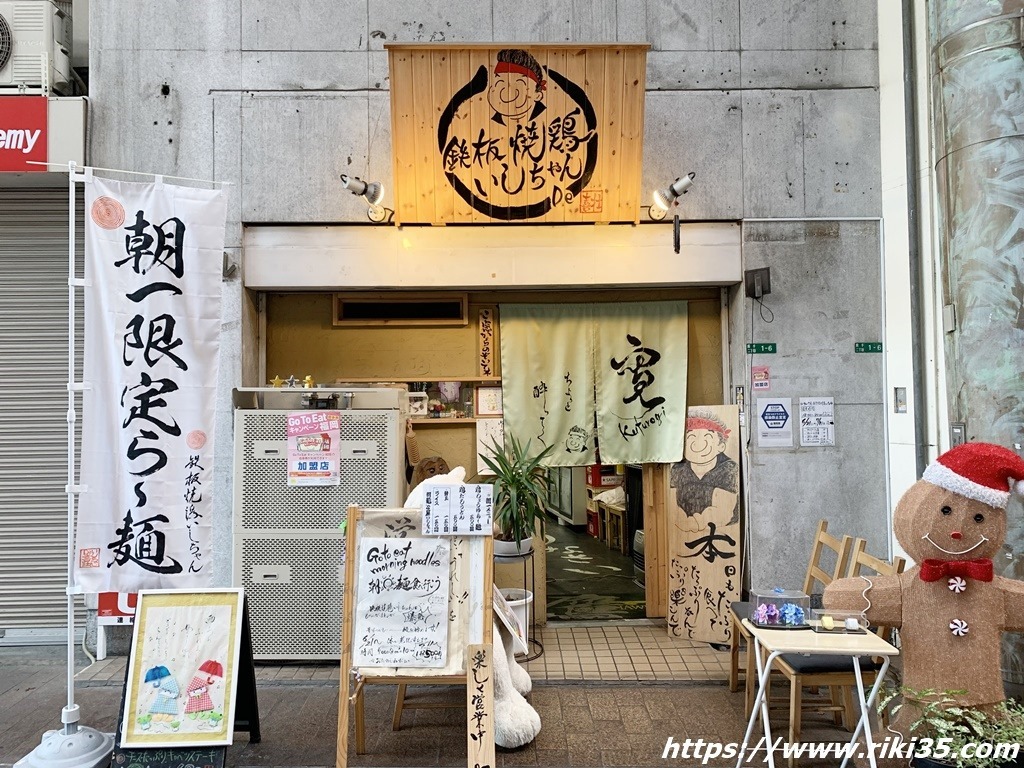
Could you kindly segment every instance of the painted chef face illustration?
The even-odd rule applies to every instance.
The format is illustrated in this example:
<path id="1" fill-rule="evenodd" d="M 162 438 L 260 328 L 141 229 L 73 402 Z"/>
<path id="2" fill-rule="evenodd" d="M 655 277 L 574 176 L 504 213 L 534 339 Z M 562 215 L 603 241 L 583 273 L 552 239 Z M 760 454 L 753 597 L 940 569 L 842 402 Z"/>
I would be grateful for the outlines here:
<path id="1" fill-rule="evenodd" d="M 542 76 L 542 70 L 534 57 L 525 51 L 518 49 L 507 49 L 499 51 L 492 81 L 488 93 L 488 103 L 495 112 L 493 119 L 497 122 L 504 122 L 503 118 L 517 120 L 529 116 L 532 120 L 543 108 L 541 101 L 546 84 Z"/>
<path id="2" fill-rule="evenodd" d="M 694 464 L 704 464 L 710 462 L 719 454 L 724 452 L 726 448 L 726 436 L 720 431 L 715 429 L 698 427 L 691 424 L 696 419 L 688 419 L 687 431 L 685 437 L 684 459 Z"/>

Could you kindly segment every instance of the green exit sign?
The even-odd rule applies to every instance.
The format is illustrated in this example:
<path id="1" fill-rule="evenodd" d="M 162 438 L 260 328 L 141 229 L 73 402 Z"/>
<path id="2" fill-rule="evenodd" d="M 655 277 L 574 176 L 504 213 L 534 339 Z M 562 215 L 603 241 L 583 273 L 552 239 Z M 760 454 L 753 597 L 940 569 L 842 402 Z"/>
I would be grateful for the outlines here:
<path id="1" fill-rule="evenodd" d="M 855 345 L 855 353 L 883 353 L 883 346 L 882 342 L 857 342 Z"/>
<path id="2" fill-rule="evenodd" d="M 775 354 L 777 350 L 776 343 L 761 343 L 751 344 L 747 343 L 747 354 Z"/>

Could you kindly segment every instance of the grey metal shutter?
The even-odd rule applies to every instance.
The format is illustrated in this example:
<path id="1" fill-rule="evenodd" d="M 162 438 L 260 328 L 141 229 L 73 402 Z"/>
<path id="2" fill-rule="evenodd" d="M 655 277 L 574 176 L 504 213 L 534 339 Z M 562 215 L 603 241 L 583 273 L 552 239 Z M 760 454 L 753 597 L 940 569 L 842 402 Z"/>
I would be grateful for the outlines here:
<path id="1" fill-rule="evenodd" d="M 67 541 L 67 472 L 68 192 L 66 186 L 59 189 L 0 189 L 0 628 L 66 627 Z M 81 375 L 82 296 L 79 289 L 76 296 L 78 381 Z M 82 190 L 78 189 L 78 276 L 82 276 Z M 81 598 L 77 600 L 76 625 L 83 626 L 84 612 Z"/>

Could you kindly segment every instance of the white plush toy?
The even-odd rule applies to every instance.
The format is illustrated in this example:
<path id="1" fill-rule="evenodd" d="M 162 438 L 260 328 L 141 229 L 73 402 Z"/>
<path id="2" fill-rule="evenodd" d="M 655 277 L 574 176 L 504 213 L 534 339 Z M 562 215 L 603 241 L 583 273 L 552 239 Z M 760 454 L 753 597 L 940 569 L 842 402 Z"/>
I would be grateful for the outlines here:
<path id="1" fill-rule="evenodd" d="M 532 742 L 540 732 L 541 725 L 540 716 L 524 697 L 532 688 L 532 679 L 516 660 L 512 637 L 500 622 L 493 621 L 493 647 L 495 718 L 495 745 L 505 748 L 517 748 Z M 434 476 L 412 488 L 403 508 L 422 508 L 424 499 L 424 487 L 427 483 L 455 485 L 465 483 L 466 471 L 464 467 L 456 467 L 447 474 Z"/>
<path id="2" fill-rule="evenodd" d="M 494 676 L 495 724 L 495 745 L 505 748 L 517 748 L 532 742 L 541 730 L 540 716 L 524 697 L 532 688 L 532 681 L 529 675 L 519 664 L 515 657 L 511 635 L 501 622 L 495 621 L 493 625 L 494 650 L 493 657 Z"/>
<path id="3" fill-rule="evenodd" d="M 405 508 L 413 508 L 422 509 L 424 502 L 425 487 L 428 483 L 432 484 L 451 485 L 459 485 L 465 483 L 466 469 L 460 466 L 453 469 L 446 474 L 432 476 L 417 485 L 411 490 L 407 499 L 403 506 Z"/>

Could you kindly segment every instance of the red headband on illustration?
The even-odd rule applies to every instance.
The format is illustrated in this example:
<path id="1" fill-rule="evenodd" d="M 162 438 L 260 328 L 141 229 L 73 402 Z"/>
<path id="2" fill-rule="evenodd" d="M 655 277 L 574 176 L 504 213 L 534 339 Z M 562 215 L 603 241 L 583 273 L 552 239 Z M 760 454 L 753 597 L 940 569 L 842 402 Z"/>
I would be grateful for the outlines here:
<path id="1" fill-rule="evenodd" d="M 546 81 L 539 79 L 538 75 L 532 70 L 527 67 L 509 62 L 498 62 L 495 67 L 494 71 L 496 75 L 508 72 L 509 73 L 521 74 L 530 78 L 536 83 L 541 90 L 546 90 Z"/>
<path id="2" fill-rule="evenodd" d="M 688 417 L 686 420 L 686 430 L 689 431 L 700 429 L 714 431 L 719 433 L 726 439 L 730 436 L 731 430 L 725 428 L 720 424 L 712 419 L 700 417 Z"/>

